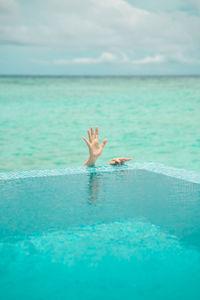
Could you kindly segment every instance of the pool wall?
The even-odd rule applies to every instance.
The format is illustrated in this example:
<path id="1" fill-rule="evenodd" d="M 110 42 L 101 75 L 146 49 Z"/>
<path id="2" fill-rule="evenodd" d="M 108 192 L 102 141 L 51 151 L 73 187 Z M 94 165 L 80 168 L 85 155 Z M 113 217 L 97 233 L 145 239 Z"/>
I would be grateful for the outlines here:
<path id="1" fill-rule="evenodd" d="M 9 180 L 21 178 L 35 177 L 54 176 L 74 174 L 82 174 L 109 172 L 115 172 L 123 170 L 145 170 L 156 173 L 161 174 L 172 177 L 195 183 L 200 183 L 200 175 L 196 172 L 192 171 L 188 171 L 184 169 L 179 169 L 171 167 L 165 166 L 166 165 L 150 162 L 152 163 L 136 163 L 118 166 L 113 166 L 109 165 L 105 166 L 89 167 L 73 167 L 53 169 L 41 170 L 32 170 L 12 172 L 0 172 L 0 180 Z"/>

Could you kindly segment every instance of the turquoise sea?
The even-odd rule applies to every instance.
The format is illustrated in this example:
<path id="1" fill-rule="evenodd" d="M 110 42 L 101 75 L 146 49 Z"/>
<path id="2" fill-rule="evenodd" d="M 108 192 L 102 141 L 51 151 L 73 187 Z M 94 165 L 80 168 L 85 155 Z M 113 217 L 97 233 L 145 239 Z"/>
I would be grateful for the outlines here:
<path id="1" fill-rule="evenodd" d="M 13 77 L 0 77 L 0 171 L 9 171 L 29 169 L 43 169 L 82 165 L 88 157 L 88 150 L 81 137 L 87 134 L 87 129 L 92 125 L 99 125 L 100 140 L 108 137 L 108 142 L 98 164 L 107 164 L 111 158 L 118 156 L 132 157 L 135 162 L 147 162 L 151 161 L 158 162 L 171 166 L 200 171 L 200 161 L 199 157 L 200 143 L 200 77 Z"/>

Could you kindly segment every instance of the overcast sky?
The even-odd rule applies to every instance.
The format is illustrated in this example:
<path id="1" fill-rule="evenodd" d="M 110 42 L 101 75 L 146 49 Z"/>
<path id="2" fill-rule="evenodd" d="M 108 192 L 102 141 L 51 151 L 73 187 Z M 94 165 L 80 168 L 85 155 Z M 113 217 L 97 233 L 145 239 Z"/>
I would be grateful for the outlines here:
<path id="1" fill-rule="evenodd" d="M 0 0 L 0 74 L 10 74 L 85 75 L 153 75 L 160 74 L 164 75 L 175 74 L 200 74 L 200 0 L 64 0 Z"/>

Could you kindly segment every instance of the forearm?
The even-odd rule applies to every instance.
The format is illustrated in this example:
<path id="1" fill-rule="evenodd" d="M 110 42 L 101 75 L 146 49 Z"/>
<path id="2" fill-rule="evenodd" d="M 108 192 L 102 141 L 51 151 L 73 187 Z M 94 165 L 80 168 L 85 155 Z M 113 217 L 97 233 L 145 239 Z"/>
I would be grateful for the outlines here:
<path id="1" fill-rule="evenodd" d="M 83 166 L 94 166 L 96 161 L 96 159 L 91 157 L 90 156 L 86 162 L 85 162 Z"/>

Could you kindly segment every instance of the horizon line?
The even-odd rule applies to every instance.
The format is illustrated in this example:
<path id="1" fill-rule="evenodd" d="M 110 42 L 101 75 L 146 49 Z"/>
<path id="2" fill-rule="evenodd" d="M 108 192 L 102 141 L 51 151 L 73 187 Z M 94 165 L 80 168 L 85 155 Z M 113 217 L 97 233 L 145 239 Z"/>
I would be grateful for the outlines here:
<path id="1" fill-rule="evenodd" d="M 0 77 L 114 77 L 118 78 L 123 77 L 200 77 L 200 74 L 134 74 L 130 75 L 126 74 L 119 75 L 113 74 L 108 75 L 104 74 L 99 74 L 93 75 L 85 74 L 0 74 Z"/>

